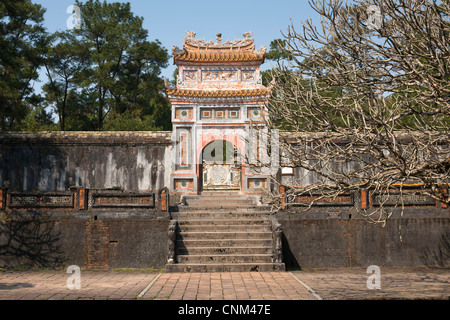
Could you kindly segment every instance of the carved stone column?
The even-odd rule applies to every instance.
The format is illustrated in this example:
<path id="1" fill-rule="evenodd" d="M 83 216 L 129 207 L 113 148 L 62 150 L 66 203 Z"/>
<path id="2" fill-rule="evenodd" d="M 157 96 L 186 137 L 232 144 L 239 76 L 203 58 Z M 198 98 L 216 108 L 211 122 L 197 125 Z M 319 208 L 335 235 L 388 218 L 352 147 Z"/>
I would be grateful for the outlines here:
<path id="1" fill-rule="evenodd" d="M 175 252 L 176 246 L 176 238 L 177 220 L 171 220 L 168 229 L 168 258 L 167 263 L 170 264 L 176 263 L 176 250 Z"/>
<path id="2" fill-rule="evenodd" d="M 280 223 L 274 218 L 272 218 L 272 229 L 274 242 L 273 243 L 274 254 L 273 257 L 273 262 L 278 263 L 282 263 L 283 258 L 282 253 L 282 227 Z"/>

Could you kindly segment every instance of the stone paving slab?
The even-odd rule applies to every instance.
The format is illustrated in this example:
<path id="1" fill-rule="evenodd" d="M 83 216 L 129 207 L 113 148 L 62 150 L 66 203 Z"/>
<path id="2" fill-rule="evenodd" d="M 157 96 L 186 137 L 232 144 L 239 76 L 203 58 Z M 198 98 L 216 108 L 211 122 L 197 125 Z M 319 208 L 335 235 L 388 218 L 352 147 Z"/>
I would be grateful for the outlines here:
<path id="1" fill-rule="evenodd" d="M 358 300 L 431 299 L 450 300 L 449 268 L 405 267 L 380 267 L 380 289 L 368 289 L 367 282 L 371 274 L 367 273 L 367 268 L 339 268 L 317 269 L 287 272 L 235 272 L 213 273 L 165 273 L 161 271 L 130 270 L 108 271 L 80 271 L 80 289 L 68 289 L 67 280 L 72 275 L 63 270 L 0 271 L 0 300 L 154 300 L 318 300 Z"/>
<path id="2" fill-rule="evenodd" d="M 0 272 L 0 300 L 67 300 L 90 299 L 96 300 L 115 299 L 135 299 L 145 287 L 158 273 L 153 272 L 131 271 L 81 271 L 80 284 L 80 289 L 69 289 L 67 285 L 68 278 L 72 275 L 63 270 L 32 270 L 30 271 L 4 271 Z"/>
<path id="3" fill-rule="evenodd" d="M 367 280 L 374 274 L 366 268 L 341 268 L 308 270 L 303 272 L 292 272 L 306 284 L 314 290 L 319 296 L 325 300 L 396 300 L 400 299 L 405 300 L 427 300 L 431 299 L 446 300 L 450 300 L 450 268 L 412 267 L 380 267 L 380 289 L 368 289 Z"/>
<path id="4" fill-rule="evenodd" d="M 155 300 L 161 299 L 166 300 L 309 300 L 314 298 L 302 284 L 295 280 L 289 273 L 283 272 L 226 272 L 222 273 L 164 273 L 158 280 L 141 298 Z"/>

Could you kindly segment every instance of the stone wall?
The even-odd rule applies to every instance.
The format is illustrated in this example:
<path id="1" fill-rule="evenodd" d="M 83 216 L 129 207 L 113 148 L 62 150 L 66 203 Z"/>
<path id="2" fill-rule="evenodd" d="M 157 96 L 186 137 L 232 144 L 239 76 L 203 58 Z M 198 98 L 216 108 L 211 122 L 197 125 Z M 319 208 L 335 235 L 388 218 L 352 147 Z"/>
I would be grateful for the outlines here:
<path id="1" fill-rule="evenodd" d="M 323 267 L 342 267 L 375 265 L 382 266 L 416 266 L 420 265 L 439 266 L 450 266 L 450 210 L 441 207 L 431 208 L 407 208 L 402 217 L 399 211 L 393 214 L 384 227 L 377 226 L 368 222 L 353 208 L 322 207 L 313 209 L 306 213 L 278 213 L 278 220 L 281 224 L 283 229 L 283 249 L 284 261 L 287 268 L 292 269 Z"/>
<path id="2" fill-rule="evenodd" d="M 117 212 L 113 215 L 109 212 L 78 212 L 71 214 L 59 211 L 49 215 L 39 211 L 13 212 L 2 218 L 0 225 L 0 268 L 15 268 L 19 267 L 42 268 L 66 268 L 70 265 L 77 265 L 83 268 L 94 269 L 117 268 L 163 268 L 167 260 L 167 230 L 170 219 L 167 213 L 148 214 L 147 212 L 129 210 L 125 212 Z"/>
<path id="3" fill-rule="evenodd" d="M 163 268 L 167 259 L 168 226 L 170 221 L 168 190 L 163 188 L 170 186 L 171 160 L 170 132 L 47 132 L 43 133 L 1 133 L 0 139 L 0 267 L 66 267 L 73 264 L 87 268 Z M 290 269 L 322 267 L 349 266 L 435 265 L 446 266 L 450 265 L 450 210 L 447 206 L 420 198 L 410 199 L 404 214 L 395 213 L 383 229 L 361 219 L 357 209 L 376 207 L 376 198 L 367 189 L 361 192 L 341 197 L 332 202 L 321 203 L 307 212 L 279 212 L 276 216 L 283 229 L 283 252 L 285 265 Z M 307 199 L 298 198 L 296 203 L 286 204 L 293 206 L 304 203 Z M 174 203 L 175 194 L 171 194 L 170 203 Z"/>
<path id="4" fill-rule="evenodd" d="M 66 190 L 73 185 L 91 189 L 112 188 L 116 187 L 126 190 L 138 191 L 143 190 L 156 190 L 169 185 L 171 169 L 171 151 L 170 132 L 43 132 L 39 133 L 0 133 L 0 187 L 6 187 L 13 191 L 57 191 Z"/>
<path id="5" fill-rule="evenodd" d="M 0 133 L 0 267 L 34 267 L 65 268 L 72 264 L 87 268 L 163 268 L 167 259 L 167 228 L 170 220 L 168 212 L 169 198 L 161 193 L 169 183 L 171 168 L 171 149 L 170 132 L 42 132 L 38 133 Z"/>

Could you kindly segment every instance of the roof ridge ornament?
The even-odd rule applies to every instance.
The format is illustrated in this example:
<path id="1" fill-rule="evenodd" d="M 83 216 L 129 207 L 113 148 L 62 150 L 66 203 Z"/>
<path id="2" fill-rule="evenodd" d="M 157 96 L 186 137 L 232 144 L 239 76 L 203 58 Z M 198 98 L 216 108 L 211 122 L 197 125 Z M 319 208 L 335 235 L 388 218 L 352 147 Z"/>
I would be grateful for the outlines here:
<path id="1" fill-rule="evenodd" d="M 253 36 L 253 32 L 252 31 L 248 31 L 248 32 L 243 33 L 244 39 L 249 39 Z"/>
<path id="2" fill-rule="evenodd" d="M 194 40 L 196 35 L 196 33 L 191 31 L 186 31 L 185 34 L 186 38 L 188 38 L 192 40 Z"/>
<path id="3" fill-rule="evenodd" d="M 229 40 L 223 43 L 222 33 L 216 33 L 216 41 L 206 41 L 203 39 L 195 39 L 196 33 L 191 31 L 185 31 L 185 43 L 191 46 L 205 49 L 212 48 L 230 47 L 230 49 L 243 47 L 247 47 L 253 43 L 253 33 L 250 31 L 243 33 L 243 38 L 232 41 Z"/>
<path id="4" fill-rule="evenodd" d="M 265 46 L 261 46 L 259 49 L 255 50 L 255 53 L 260 54 L 264 54 L 266 52 L 267 48 Z"/>
<path id="5" fill-rule="evenodd" d="M 179 48 L 178 46 L 174 45 L 172 49 L 173 54 L 176 55 L 183 55 L 185 52 L 185 50 Z"/>

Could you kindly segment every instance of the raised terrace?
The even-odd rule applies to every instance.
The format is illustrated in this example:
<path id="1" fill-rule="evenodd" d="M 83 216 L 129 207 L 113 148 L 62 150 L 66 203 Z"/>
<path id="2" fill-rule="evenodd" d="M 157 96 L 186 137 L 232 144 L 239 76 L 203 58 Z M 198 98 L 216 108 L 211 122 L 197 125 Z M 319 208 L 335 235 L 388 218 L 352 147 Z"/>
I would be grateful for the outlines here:
<path id="1" fill-rule="evenodd" d="M 252 33 L 244 33 L 242 39 L 224 41 L 219 33 L 215 41 L 197 40 L 195 33 L 187 31 L 182 48 L 173 47 L 173 57 L 179 71 L 175 88 L 166 81 L 166 94 L 172 106 L 172 131 L 140 132 L 0 132 L 0 267 L 65 267 L 72 265 L 88 268 L 162 268 L 174 272 L 211 271 L 270 271 L 322 267 L 350 266 L 449 265 L 449 206 L 415 191 L 425 187 L 416 184 L 404 185 L 408 195 L 403 198 L 404 212 L 397 206 L 400 194 L 393 192 L 381 195 L 370 188 L 344 193 L 334 197 L 321 197 L 312 191 L 307 194 L 291 196 L 292 187 L 309 188 L 322 179 L 318 174 L 290 164 L 290 159 L 266 154 L 268 129 L 263 124 L 271 89 L 262 85 L 260 67 L 264 60 L 265 48 L 256 49 Z M 303 153 L 302 143 L 321 142 L 320 134 L 298 134 L 280 132 L 270 137 L 287 143 Z M 366 222 L 359 213 L 376 211 L 382 201 L 392 214 L 384 229 Z M 280 195 L 280 202 L 273 202 L 280 210 L 275 213 L 267 202 L 268 193 Z M 307 212 L 300 211 L 312 201 L 316 200 Z M 337 169 L 340 162 L 329 162 L 330 168 Z M 279 188 L 272 182 L 275 176 L 282 184 Z M 349 171 L 359 164 L 347 163 Z M 337 143 L 345 143 L 345 137 L 340 137 Z M 267 170 L 262 164 L 271 165 Z"/>

